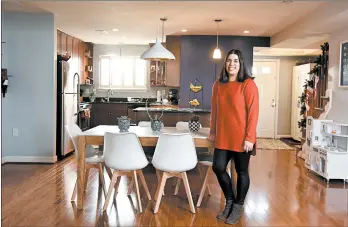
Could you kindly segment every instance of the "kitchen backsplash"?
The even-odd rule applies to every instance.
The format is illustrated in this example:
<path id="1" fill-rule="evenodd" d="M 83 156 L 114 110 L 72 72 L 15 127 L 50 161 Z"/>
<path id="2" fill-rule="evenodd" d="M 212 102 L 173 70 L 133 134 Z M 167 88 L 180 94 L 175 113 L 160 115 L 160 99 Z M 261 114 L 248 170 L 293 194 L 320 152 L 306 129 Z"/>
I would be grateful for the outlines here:
<path id="1" fill-rule="evenodd" d="M 112 94 L 110 94 L 110 97 L 121 98 L 131 97 L 144 98 L 156 98 L 156 94 L 157 90 L 164 90 L 164 98 L 167 98 L 170 87 L 148 87 L 148 89 L 146 90 L 142 90 L 136 91 L 138 90 L 124 91 L 112 90 Z M 92 91 L 93 93 L 93 86 L 91 85 L 81 85 L 81 90 L 83 90 L 83 97 L 89 97 L 90 95 Z M 96 97 L 107 97 L 108 90 L 106 89 L 97 89 L 96 92 Z"/>

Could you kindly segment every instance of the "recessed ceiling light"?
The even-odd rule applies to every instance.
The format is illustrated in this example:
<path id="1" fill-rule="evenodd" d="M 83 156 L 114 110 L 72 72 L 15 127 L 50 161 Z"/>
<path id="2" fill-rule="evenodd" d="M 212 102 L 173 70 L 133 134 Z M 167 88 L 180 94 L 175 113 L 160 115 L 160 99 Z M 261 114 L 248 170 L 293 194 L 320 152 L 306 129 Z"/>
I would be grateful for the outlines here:
<path id="1" fill-rule="evenodd" d="M 96 29 L 95 31 L 101 34 L 107 35 L 109 33 L 107 31 L 100 29 Z"/>
<path id="2" fill-rule="evenodd" d="M 187 29 L 182 29 L 181 32 L 187 32 Z"/>
<path id="3" fill-rule="evenodd" d="M 245 34 L 249 34 L 251 32 L 247 30 L 244 31 Z"/>
<path id="4" fill-rule="evenodd" d="M 114 32 L 120 31 L 119 30 L 115 28 L 111 30 L 113 31 Z"/>

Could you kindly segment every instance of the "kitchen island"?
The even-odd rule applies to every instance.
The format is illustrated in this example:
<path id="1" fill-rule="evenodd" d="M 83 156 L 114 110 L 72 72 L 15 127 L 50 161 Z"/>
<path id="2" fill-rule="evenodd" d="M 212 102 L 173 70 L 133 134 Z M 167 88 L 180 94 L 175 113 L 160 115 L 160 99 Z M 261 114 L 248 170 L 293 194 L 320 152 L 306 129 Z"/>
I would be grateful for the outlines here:
<path id="1" fill-rule="evenodd" d="M 164 107 L 157 108 L 155 107 L 150 107 L 152 108 L 148 108 L 150 116 L 154 119 L 155 115 L 160 116 L 163 110 L 163 115 L 161 119 L 166 127 L 175 127 L 177 122 L 180 121 L 188 121 L 191 119 L 192 115 L 199 115 L 200 117 L 200 122 L 203 128 L 204 127 L 210 127 L 210 109 L 202 109 L 184 108 L 176 107 L 178 108 L 168 107 L 170 108 Z M 133 109 L 133 110 L 136 120 L 137 123 L 141 121 L 150 121 L 150 119 L 148 115 L 148 113 L 145 107 L 140 107 Z"/>

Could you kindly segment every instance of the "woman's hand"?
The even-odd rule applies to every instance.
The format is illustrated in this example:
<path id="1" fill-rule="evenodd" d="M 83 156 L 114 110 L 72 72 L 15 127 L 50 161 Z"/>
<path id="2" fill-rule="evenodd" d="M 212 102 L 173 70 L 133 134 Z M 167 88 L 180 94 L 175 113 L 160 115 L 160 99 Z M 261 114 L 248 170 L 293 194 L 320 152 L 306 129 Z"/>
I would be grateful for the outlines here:
<path id="1" fill-rule="evenodd" d="M 213 141 L 215 141 L 215 135 L 209 134 L 208 139 L 208 140 Z"/>
<path id="2" fill-rule="evenodd" d="M 245 141 L 244 145 L 244 149 L 248 154 L 248 152 L 253 150 L 253 146 L 254 144 L 248 141 Z"/>

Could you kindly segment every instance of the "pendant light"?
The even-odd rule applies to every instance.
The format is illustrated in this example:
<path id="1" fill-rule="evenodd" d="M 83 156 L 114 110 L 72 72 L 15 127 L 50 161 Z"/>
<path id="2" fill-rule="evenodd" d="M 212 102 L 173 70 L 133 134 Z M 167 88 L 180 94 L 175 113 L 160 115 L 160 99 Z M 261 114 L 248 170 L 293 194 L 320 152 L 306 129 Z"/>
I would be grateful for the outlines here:
<path id="1" fill-rule="evenodd" d="M 141 59 L 150 60 L 159 60 L 157 61 L 166 60 L 174 60 L 175 58 L 175 56 L 169 51 L 164 47 L 158 39 L 158 37 L 156 37 L 156 42 L 151 48 L 146 51 L 141 55 Z M 164 21 L 168 20 L 166 19 L 168 18 L 160 18 L 160 19 L 162 22 L 162 41 L 163 43 L 164 29 Z"/>
<path id="2" fill-rule="evenodd" d="M 213 55 L 213 59 L 221 59 L 221 51 L 218 46 L 218 36 L 219 28 L 218 23 L 222 21 L 221 19 L 216 19 L 215 21 L 217 24 L 217 45 L 214 51 Z"/>

